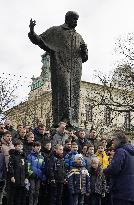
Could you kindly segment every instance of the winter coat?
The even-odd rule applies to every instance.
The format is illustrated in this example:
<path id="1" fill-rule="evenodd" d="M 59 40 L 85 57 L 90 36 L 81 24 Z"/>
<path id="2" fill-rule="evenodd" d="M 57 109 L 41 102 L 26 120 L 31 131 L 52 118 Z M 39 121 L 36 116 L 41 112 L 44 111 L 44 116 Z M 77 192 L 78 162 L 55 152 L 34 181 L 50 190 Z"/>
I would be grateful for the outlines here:
<path id="1" fill-rule="evenodd" d="M 82 166 L 77 166 L 77 165 L 71 169 L 68 175 L 68 187 L 71 194 L 83 194 L 90 193 L 90 179 L 89 174 L 87 169 Z"/>
<path id="2" fill-rule="evenodd" d="M 14 184 L 12 183 L 13 185 L 18 186 L 25 186 L 25 183 L 24 182 L 27 177 L 27 164 L 26 162 L 24 153 L 19 152 L 19 151 L 14 149 L 9 151 L 10 155 L 8 167 L 8 169 L 10 180 L 13 176 L 15 178 L 15 182 Z"/>
<path id="3" fill-rule="evenodd" d="M 95 169 L 91 167 L 89 174 L 90 174 L 90 182 L 91 194 L 96 194 L 103 195 L 106 191 L 106 181 L 105 176 L 103 172 L 103 170 L 101 166 L 100 165 L 96 171 Z"/>
<path id="4" fill-rule="evenodd" d="M 41 153 L 38 154 L 33 151 L 31 151 L 31 153 L 27 156 L 28 168 L 28 174 L 30 178 L 37 178 L 45 180 L 44 179 L 44 167 L 45 165 L 44 158 L 41 154 Z"/>
<path id="5" fill-rule="evenodd" d="M 66 138 L 67 139 L 68 139 L 68 135 L 64 133 L 62 134 L 58 132 L 53 136 L 52 145 L 53 146 L 54 146 L 58 144 L 59 144 L 64 146 Z"/>
<path id="6" fill-rule="evenodd" d="M 109 163 L 109 156 L 107 156 L 105 151 L 101 153 L 101 154 L 97 152 L 96 151 L 96 156 L 99 158 L 100 162 L 101 165 L 103 169 L 106 169 L 108 167 Z"/>
<path id="7" fill-rule="evenodd" d="M 50 158 L 48 165 L 48 178 L 50 182 L 53 180 L 55 180 L 57 182 L 63 183 L 65 178 L 65 174 L 64 161 L 63 157 L 58 155 L 55 152 Z"/>
<path id="8" fill-rule="evenodd" d="M 13 142 L 13 143 L 17 140 L 21 141 L 23 145 L 26 143 L 26 136 L 23 138 L 18 135 L 18 138 L 14 139 Z"/>
<path id="9" fill-rule="evenodd" d="M 0 182 L 6 179 L 6 168 L 5 157 L 3 153 L 1 151 L 0 154 Z"/>
<path id="10" fill-rule="evenodd" d="M 77 153 L 78 155 L 78 152 L 76 151 L 70 151 L 64 158 L 65 165 L 66 171 L 70 171 L 70 170 L 72 167 L 74 162 L 74 158 Z"/>
<path id="11" fill-rule="evenodd" d="M 134 203 L 134 147 L 130 144 L 126 144 L 122 145 L 119 145 L 115 151 L 115 153 L 112 161 L 108 168 L 104 170 L 104 172 L 106 175 L 111 177 L 111 180 L 112 184 L 111 189 L 113 193 L 113 197 L 117 199 L 120 199 L 128 201 L 133 201 Z"/>
<path id="12" fill-rule="evenodd" d="M 1 141 L 2 141 L 2 153 L 4 154 L 5 158 L 6 166 L 8 170 L 9 156 L 10 158 L 9 151 L 12 149 L 14 149 L 14 145 L 11 143 L 13 142 L 7 143 L 4 139 L 3 137 Z"/>
<path id="13" fill-rule="evenodd" d="M 42 156 L 44 157 L 45 165 L 44 169 L 44 173 L 46 177 L 46 179 L 49 174 L 48 171 L 49 173 L 48 168 L 49 161 L 53 153 L 52 154 L 52 150 L 48 150 L 44 147 L 42 147 L 41 152 Z"/>

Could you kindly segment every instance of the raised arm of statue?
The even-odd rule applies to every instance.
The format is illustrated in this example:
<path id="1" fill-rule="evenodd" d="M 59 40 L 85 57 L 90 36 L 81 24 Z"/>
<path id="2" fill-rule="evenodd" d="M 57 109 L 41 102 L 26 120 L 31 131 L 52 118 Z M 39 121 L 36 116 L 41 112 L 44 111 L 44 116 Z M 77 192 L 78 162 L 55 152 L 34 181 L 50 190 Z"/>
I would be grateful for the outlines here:
<path id="1" fill-rule="evenodd" d="M 34 31 L 34 28 L 36 24 L 36 21 L 35 20 L 31 20 L 33 19 L 31 18 L 29 26 L 30 30 L 30 33 L 29 31 L 28 36 L 30 40 L 33 44 L 37 45 L 42 49 L 45 51 L 50 52 L 50 50 L 45 44 L 41 38 L 41 37 L 37 35 Z"/>
<path id="2" fill-rule="evenodd" d="M 29 24 L 30 29 L 30 33 L 33 34 L 34 32 L 34 28 L 36 24 L 36 21 L 34 19 L 33 21 L 31 17 L 30 22 L 30 26 Z"/>

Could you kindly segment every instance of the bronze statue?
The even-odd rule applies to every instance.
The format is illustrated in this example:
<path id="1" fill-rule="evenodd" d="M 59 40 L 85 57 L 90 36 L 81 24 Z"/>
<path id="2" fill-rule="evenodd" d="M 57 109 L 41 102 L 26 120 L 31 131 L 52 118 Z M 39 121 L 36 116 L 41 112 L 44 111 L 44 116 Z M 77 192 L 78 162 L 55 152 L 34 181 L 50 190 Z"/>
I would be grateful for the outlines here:
<path id="1" fill-rule="evenodd" d="M 52 98 L 52 110 L 53 120 L 54 124 L 58 124 L 61 120 L 69 123 L 74 126 L 78 126 L 79 111 L 80 91 L 80 86 L 82 70 L 82 64 L 88 60 L 88 52 L 87 47 L 82 38 L 81 35 L 76 32 L 75 28 L 77 25 L 77 21 L 79 16 L 76 12 L 72 11 L 68 11 L 65 16 L 65 24 L 58 26 L 54 26 L 50 28 L 40 35 L 38 35 L 34 32 L 34 28 L 36 24 L 31 18 L 29 28 L 30 26 L 30 31 L 28 35 L 31 41 L 45 51 L 49 52 L 50 58 L 51 76 Z"/>

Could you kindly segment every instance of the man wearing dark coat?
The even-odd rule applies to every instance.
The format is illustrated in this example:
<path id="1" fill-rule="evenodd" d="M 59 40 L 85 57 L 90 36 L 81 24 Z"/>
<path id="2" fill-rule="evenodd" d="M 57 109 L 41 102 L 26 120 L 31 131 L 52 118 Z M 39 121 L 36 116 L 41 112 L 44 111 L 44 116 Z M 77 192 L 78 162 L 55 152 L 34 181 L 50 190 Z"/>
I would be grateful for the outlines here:
<path id="1" fill-rule="evenodd" d="M 80 86 L 82 70 L 82 64 L 88 60 L 88 52 L 87 47 L 82 38 L 81 35 L 76 32 L 75 28 L 77 25 L 77 21 L 79 16 L 76 12 L 70 11 L 65 14 L 65 24 L 58 26 L 54 26 L 50 28 L 40 35 L 38 36 L 34 31 L 34 27 L 37 23 L 31 19 L 29 27 L 30 27 L 30 31 L 28 35 L 31 41 L 42 49 L 46 51 L 50 54 L 51 80 L 52 92 L 52 106 L 53 122 L 57 125 L 61 121 L 65 120 L 75 126 L 78 126 L 79 104 Z"/>
<path id="2" fill-rule="evenodd" d="M 112 194 L 113 202 L 114 205 L 134 205 L 134 148 L 130 143 L 129 145 L 128 140 L 124 133 L 121 131 L 116 131 L 114 134 L 113 143 L 115 147 L 115 153 L 112 161 L 108 168 L 104 170 L 104 173 L 111 178 L 111 190 Z"/>

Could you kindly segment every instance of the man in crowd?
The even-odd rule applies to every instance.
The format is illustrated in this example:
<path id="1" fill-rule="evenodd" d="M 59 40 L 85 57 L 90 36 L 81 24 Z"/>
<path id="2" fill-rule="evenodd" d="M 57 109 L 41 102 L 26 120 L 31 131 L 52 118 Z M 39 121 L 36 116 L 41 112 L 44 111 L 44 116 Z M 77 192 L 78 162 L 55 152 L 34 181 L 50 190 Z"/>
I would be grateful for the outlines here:
<path id="1" fill-rule="evenodd" d="M 27 129 L 23 128 L 19 131 L 17 140 L 19 140 L 23 143 L 23 146 L 26 141 L 26 130 Z M 16 139 L 13 141 L 14 143 L 16 140 Z"/>
<path id="2" fill-rule="evenodd" d="M 11 133 L 13 140 L 16 134 L 16 130 L 14 128 L 13 130 L 12 122 L 9 120 L 5 120 L 4 125 L 5 125 L 5 129 L 11 132 Z"/>
<path id="3" fill-rule="evenodd" d="M 33 133 L 35 137 L 35 141 L 42 142 L 43 143 L 46 139 L 47 141 L 49 137 L 47 133 L 46 135 L 46 128 L 44 124 L 39 124 L 38 126 L 34 128 Z"/>
<path id="4" fill-rule="evenodd" d="M 18 138 L 19 137 L 19 133 L 22 128 L 23 130 L 24 125 L 23 127 L 23 124 L 18 124 L 17 127 L 16 135 L 14 136 L 14 140 Z"/>
<path id="5" fill-rule="evenodd" d="M 78 145 L 78 149 L 79 153 L 82 153 L 82 150 L 84 146 L 88 144 L 88 140 L 86 138 L 86 134 L 84 130 L 82 129 L 80 129 L 78 135 L 78 140 L 77 138 L 76 142 Z"/>
<path id="6" fill-rule="evenodd" d="M 97 134 L 95 129 L 93 127 L 90 131 L 89 135 L 89 139 L 88 139 L 90 143 L 92 143 L 94 145 L 95 151 L 96 153 L 99 143 L 100 143 L 98 139 L 97 138 Z"/>
<path id="7" fill-rule="evenodd" d="M 123 131 L 118 131 L 118 130 L 114 133 L 113 140 L 113 144 L 115 148 L 115 153 L 110 165 L 107 169 L 104 170 L 105 175 L 111 177 L 112 183 L 111 192 L 112 190 L 113 204 L 116 205 L 134 205 L 134 147 L 130 144 L 128 143 L 128 139 Z"/>
<path id="8" fill-rule="evenodd" d="M 67 138 L 68 140 L 68 136 L 65 132 L 66 124 L 67 123 L 61 122 L 60 121 L 59 126 L 57 130 L 57 133 L 53 136 L 52 145 L 53 146 L 57 145 L 58 144 L 63 145 L 64 147 L 65 141 Z"/>
<path id="9" fill-rule="evenodd" d="M 0 139 L 2 139 L 5 129 L 5 127 L 3 123 L 0 123 Z"/>
<path id="10" fill-rule="evenodd" d="M 9 151 L 12 149 L 14 149 L 14 146 L 12 142 L 12 137 L 10 132 L 9 131 L 5 131 L 7 132 L 4 132 L 3 137 L 1 140 L 2 144 L 2 153 L 4 154 L 5 158 L 6 166 L 8 171 L 9 156 L 10 158 Z"/>

